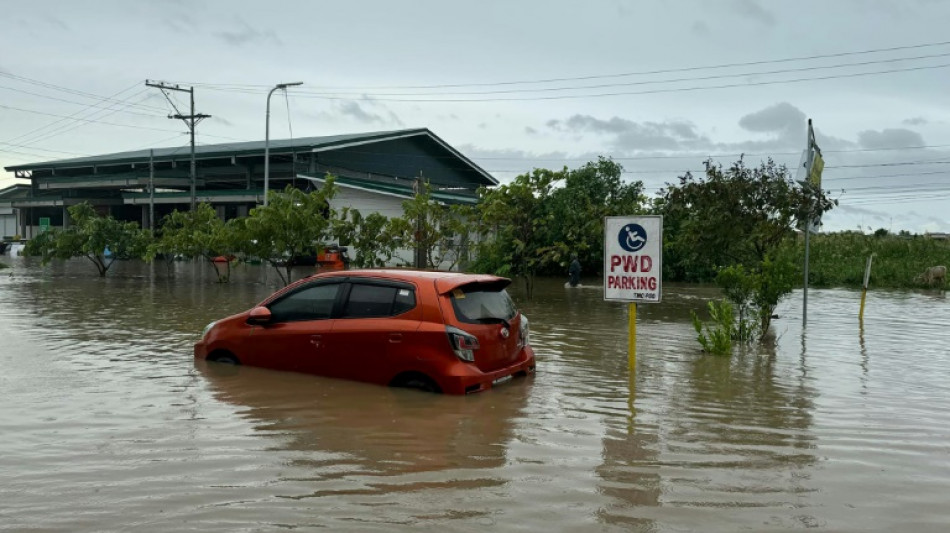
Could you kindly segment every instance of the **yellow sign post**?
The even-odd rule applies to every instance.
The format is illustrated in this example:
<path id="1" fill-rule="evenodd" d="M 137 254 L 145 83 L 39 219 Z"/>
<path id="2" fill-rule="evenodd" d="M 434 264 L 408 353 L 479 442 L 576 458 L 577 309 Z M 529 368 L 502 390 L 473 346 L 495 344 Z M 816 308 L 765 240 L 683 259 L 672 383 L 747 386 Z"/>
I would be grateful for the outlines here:
<path id="1" fill-rule="evenodd" d="M 630 303 L 628 307 L 629 310 L 628 315 L 628 365 L 631 370 L 636 369 L 636 325 L 637 303 Z"/>
<path id="2" fill-rule="evenodd" d="M 863 318 L 868 287 L 872 261 L 873 257 L 873 253 L 867 260 L 862 292 L 859 315 L 859 321 L 863 322 Z"/>
<path id="3" fill-rule="evenodd" d="M 605 251 L 604 260 L 604 300 L 610 301 L 628 302 L 628 367 L 634 372 L 636 365 L 636 325 L 637 303 L 660 303 L 662 293 L 662 216 L 652 215 L 640 216 L 607 216 L 604 222 Z"/>

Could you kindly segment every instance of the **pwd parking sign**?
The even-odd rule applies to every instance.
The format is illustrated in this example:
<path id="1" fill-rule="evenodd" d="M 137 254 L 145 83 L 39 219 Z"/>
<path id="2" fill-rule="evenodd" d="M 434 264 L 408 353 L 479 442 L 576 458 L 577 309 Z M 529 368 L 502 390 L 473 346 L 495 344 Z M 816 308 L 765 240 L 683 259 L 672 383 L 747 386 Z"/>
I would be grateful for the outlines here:
<path id="1" fill-rule="evenodd" d="M 635 217 L 605 217 L 605 226 L 604 299 L 610 301 L 620 301 L 638 303 L 657 303 L 661 301 L 662 264 L 662 216 L 637 216 Z"/>

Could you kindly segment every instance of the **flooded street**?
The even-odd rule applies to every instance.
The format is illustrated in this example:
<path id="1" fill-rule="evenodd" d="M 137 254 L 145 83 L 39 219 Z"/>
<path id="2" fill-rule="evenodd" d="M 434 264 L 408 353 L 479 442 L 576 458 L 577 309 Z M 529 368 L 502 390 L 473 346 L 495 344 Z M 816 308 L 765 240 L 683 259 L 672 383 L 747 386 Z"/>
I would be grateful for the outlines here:
<path id="1" fill-rule="evenodd" d="M 565 290 L 562 280 L 541 280 L 530 303 L 515 287 L 511 293 L 531 322 L 538 374 L 471 397 L 448 397 L 296 374 L 194 362 L 191 348 L 207 322 L 250 307 L 276 289 L 277 275 L 256 266 L 238 266 L 229 285 L 215 284 L 208 266 L 177 262 L 171 275 L 163 264 L 120 263 L 102 280 L 85 260 L 48 265 L 4 257 L 13 267 L 0 274 L 0 531 L 366 531 L 423 530 L 460 531 L 778 531 L 813 528 L 835 531 L 950 531 L 950 304 L 942 293 L 871 292 L 862 329 L 858 321 L 859 291 L 810 290 L 807 333 L 802 334 L 800 290 L 779 307 L 775 342 L 729 359 L 700 355 L 689 315 L 717 293 L 711 288 L 665 285 L 663 304 L 639 307 L 637 372 L 627 371 L 626 305 L 604 302 L 601 287 Z"/>

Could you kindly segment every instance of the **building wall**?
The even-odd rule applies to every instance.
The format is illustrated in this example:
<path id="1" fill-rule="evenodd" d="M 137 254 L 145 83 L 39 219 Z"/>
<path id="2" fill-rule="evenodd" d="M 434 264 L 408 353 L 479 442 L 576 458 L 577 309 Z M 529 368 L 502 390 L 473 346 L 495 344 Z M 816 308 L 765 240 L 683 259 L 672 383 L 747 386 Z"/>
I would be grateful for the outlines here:
<path id="1" fill-rule="evenodd" d="M 337 194 L 330 203 L 332 208 L 338 210 L 347 207 L 358 210 L 364 216 L 374 213 L 378 213 L 388 218 L 401 217 L 405 214 L 402 207 L 404 198 L 386 195 L 344 187 L 340 187 Z M 414 249 L 398 249 L 392 260 L 386 266 L 411 266 L 414 262 Z M 438 266 L 442 269 L 448 269 L 453 265 L 449 260 Z"/>
<path id="2" fill-rule="evenodd" d="M 405 199 L 398 197 L 384 195 L 377 193 L 344 187 L 340 187 L 337 194 L 330 203 L 333 209 L 340 210 L 345 207 L 358 210 L 364 217 L 372 213 L 378 213 L 389 218 L 402 217 L 403 213 L 402 203 Z M 414 256 L 413 249 L 398 249 L 392 259 L 386 266 L 413 265 Z"/>
<path id="3" fill-rule="evenodd" d="M 5 210 L 0 211 L 0 238 L 11 237 L 19 233 L 19 228 L 16 215 L 12 211 L 14 210 Z M 7 211 L 11 211 L 8 214 Z"/>

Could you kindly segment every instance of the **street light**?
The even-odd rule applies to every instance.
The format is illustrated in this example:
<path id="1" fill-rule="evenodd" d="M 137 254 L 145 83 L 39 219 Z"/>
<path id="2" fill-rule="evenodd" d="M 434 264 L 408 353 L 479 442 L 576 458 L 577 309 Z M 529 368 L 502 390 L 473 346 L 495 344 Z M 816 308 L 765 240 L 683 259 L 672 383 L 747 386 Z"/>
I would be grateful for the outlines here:
<path id="1" fill-rule="evenodd" d="M 279 90 L 286 90 L 287 87 L 303 85 L 303 82 L 280 83 L 270 90 L 267 97 L 266 112 L 265 139 L 265 151 L 264 174 L 264 206 L 268 206 L 269 172 L 269 128 L 270 106 L 270 98 L 274 91 Z"/>

